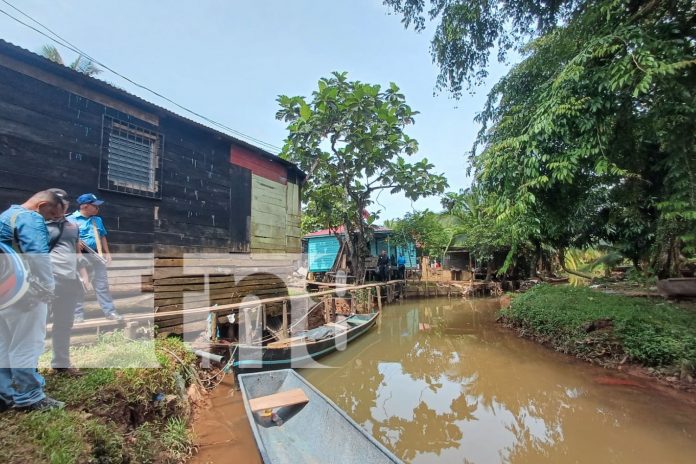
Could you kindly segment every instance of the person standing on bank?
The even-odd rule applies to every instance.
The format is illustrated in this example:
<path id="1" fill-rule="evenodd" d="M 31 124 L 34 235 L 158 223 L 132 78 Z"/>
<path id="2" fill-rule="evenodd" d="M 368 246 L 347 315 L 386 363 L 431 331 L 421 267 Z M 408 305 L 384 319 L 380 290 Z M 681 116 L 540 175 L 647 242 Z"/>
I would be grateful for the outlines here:
<path id="1" fill-rule="evenodd" d="M 117 312 L 109 288 L 107 268 L 111 261 L 107 238 L 108 233 L 103 224 L 102 219 L 98 216 L 100 207 L 104 202 L 91 193 L 87 193 L 77 197 L 78 210 L 67 217 L 78 224 L 80 235 L 80 245 L 83 253 L 93 270 L 93 277 L 92 284 L 102 311 L 107 319 L 120 321 L 124 318 Z M 75 309 L 75 322 L 84 322 L 84 305 L 81 301 Z"/>
<path id="2" fill-rule="evenodd" d="M 378 258 L 377 264 L 379 272 L 379 277 L 382 282 L 388 281 L 388 267 L 390 263 L 390 260 L 387 254 L 386 250 L 383 250 Z"/>
<path id="3" fill-rule="evenodd" d="M 14 248 L 22 255 L 32 279 L 29 290 L 19 301 L 0 311 L 0 411 L 11 408 L 30 411 L 63 408 L 65 404 L 46 396 L 44 389 L 44 380 L 37 370 L 39 357 L 43 351 L 46 331 L 47 305 L 52 299 L 55 286 L 49 254 L 48 234 L 45 221 L 60 218 L 63 214 L 63 207 L 61 199 L 51 191 L 42 191 L 35 194 L 22 205 L 13 205 L 0 215 L 0 241 L 5 245 Z"/>
<path id="4" fill-rule="evenodd" d="M 73 220 L 68 220 L 65 216 L 69 207 L 68 193 L 60 189 L 49 189 L 63 200 L 64 204 L 63 217 L 57 220 L 46 223 L 48 229 L 50 254 L 55 282 L 55 297 L 50 309 L 53 324 L 52 331 L 52 349 L 53 355 L 51 366 L 55 372 L 78 376 L 83 373 L 71 366 L 70 357 L 70 339 L 74 320 L 75 308 L 83 302 L 85 290 L 90 288 L 89 279 L 86 269 L 87 261 L 83 258 L 79 245 L 79 228 Z"/>
<path id="5" fill-rule="evenodd" d="M 405 273 L 406 261 L 404 255 L 400 253 L 397 259 L 398 271 L 399 279 L 403 280 L 405 277 Z"/>

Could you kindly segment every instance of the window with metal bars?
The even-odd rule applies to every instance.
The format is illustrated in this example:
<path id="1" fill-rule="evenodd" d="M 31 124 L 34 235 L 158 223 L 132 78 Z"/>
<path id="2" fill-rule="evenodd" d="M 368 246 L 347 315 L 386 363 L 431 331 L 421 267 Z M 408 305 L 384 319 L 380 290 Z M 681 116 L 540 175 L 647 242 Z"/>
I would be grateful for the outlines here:
<path id="1" fill-rule="evenodd" d="M 104 116 L 104 126 L 102 148 L 102 158 L 100 168 L 100 188 L 113 191 L 154 198 L 161 198 L 160 180 L 161 174 L 161 152 L 163 141 L 161 134 L 140 126 L 108 116 Z"/>

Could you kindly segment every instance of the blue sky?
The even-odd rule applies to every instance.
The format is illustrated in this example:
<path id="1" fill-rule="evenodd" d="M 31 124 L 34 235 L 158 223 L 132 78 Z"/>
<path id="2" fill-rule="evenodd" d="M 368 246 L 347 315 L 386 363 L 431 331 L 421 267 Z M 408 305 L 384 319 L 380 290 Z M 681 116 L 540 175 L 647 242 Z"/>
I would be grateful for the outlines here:
<path id="1" fill-rule="evenodd" d="M 275 120 L 277 95 L 310 95 L 318 79 L 335 71 L 347 71 L 350 78 L 385 85 L 392 81 L 400 86 L 409 104 L 421 113 L 407 132 L 420 142 L 420 151 L 413 159 L 427 157 L 435 166 L 435 171 L 446 174 L 452 190 L 468 186 L 470 180 L 466 176 L 466 154 L 471 147 L 478 128 L 472 120 L 482 106 L 489 88 L 507 69 L 501 65 L 492 66 L 489 82 L 472 96 L 466 95 L 456 102 L 446 93 L 433 95 L 437 70 L 428 51 L 432 28 L 420 34 L 404 29 L 398 16 L 392 15 L 380 0 L 309 0 L 275 1 L 171 0 L 165 1 L 7 0 L 105 64 L 137 82 L 153 89 L 181 104 L 248 135 L 280 147 L 287 133 L 283 123 Z M 0 38 L 36 52 L 49 40 L 0 13 Z M 429 198 L 413 203 L 401 196 L 384 193 L 379 198 L 382 219 L 398 217 L 414 209 L 439 210 L 439 198 Z M 106 71 L 99 77 L 146 99 L 189 117 L 183 111 Z M 72 52 L 58 47 L 67 61 L 77 56 Z M 0 9 L 22 17 L 1 1 Z"/>

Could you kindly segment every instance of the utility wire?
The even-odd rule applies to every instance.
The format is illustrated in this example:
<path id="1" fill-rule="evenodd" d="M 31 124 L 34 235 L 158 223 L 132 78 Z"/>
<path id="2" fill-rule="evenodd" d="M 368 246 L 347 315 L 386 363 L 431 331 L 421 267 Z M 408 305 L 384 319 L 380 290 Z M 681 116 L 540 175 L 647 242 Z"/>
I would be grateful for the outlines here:
<path id="1" fill-rule="evenodd" d="M 59 45 L 68 49 L 86 58 L 137 87 L 153 94 L 174 105 L 184 111 L 194 115 L 219 128 L 271 151 L 280 152 L 281 148 L 238 131 L 232 128 L 207 117 L 178 103 L 156 91 L 136 82 L 101 62 L 88 54 L 31 16 L 5 0 L 1 1 L 50 33 L 51 35 L 46 34 L 45 32 L 25 22 L 0 8 L 0 13 L 4 14 L 15 21 L 31 29 Z"/>

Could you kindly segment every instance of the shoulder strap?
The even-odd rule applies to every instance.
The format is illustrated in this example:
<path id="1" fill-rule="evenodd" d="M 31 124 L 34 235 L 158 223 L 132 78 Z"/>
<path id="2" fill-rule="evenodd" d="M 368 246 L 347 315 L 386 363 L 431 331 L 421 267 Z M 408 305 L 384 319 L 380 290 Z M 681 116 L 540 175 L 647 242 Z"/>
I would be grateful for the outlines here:
<path id="1" fill-rule="evenodd" d="M 52 251 L 60 240 L 63 234 L 66 220 L 62 221 L 58 223 L 58 228 L 59 232 L 57 236 L 53 238 L 51 238 L 48 245 L 49 245 L 49 253 Z"/>
<path id="2" fill-rule="evenodd" d="M 22 253 L 21 247 L 19 243 L 19 239 L 17 233 L 16 226 L 17 216 L 25 211 L 18 211 L 13 214 L 10 221 L 10 225 L 12 233 L 12 248 L 18 253 Z"/>

